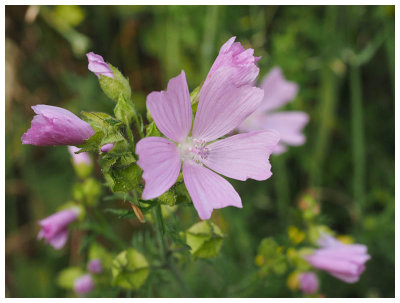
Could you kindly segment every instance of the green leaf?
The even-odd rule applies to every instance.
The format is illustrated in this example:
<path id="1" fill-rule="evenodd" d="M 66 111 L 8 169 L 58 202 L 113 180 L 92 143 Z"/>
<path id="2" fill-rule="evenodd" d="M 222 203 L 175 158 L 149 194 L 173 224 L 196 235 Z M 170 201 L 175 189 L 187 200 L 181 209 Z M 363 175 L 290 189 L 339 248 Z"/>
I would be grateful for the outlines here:
<path id="1" fill-rule="evenodd" d="M 131 289 L 136 290 L 140 288 L 145 282 L 149 274 L 149 266 L 147 261 L 145 257 L 140 253 L 132 248 L 126 250 L 121 252 L 114 260 L 112 264 L 112 273 L 113 279 L 112 284 L 127 289 Z"/>
<path id="2" fill-rule="evenodd" d="M 61 287 L 67 289 L 72 289 L 74 284 L 75 279 L 83 275 L 85 273 L 84 272 L 81 268 L 77 267 L 71 267 L 66 269 L 65 269 L 60 272 L 57 278 L 57 284 Z"/>
<path id="3" fill-rule="evenodd" d="M 136 218 L 136 216 L 134 212 L 130 210 L 124 209 L 118 209 L 108 208 L 103 211 L 116 215 L 119 219 L 127 219 Z"/>

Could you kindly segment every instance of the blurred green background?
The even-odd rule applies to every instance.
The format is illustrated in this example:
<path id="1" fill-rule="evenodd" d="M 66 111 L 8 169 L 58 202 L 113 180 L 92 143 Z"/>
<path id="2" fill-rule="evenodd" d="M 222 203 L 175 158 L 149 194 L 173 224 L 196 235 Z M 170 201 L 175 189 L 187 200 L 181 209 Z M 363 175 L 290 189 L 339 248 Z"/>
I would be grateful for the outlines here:
<path id="1" fill-rule="evenodd" d="M 227 234 L 221 253 L 216 259 L 199 260 L 184 270 L 184 277 L 195 296 L 202 297 L 285 297 L 300 296 L 286 288 L 286 277 L 272 276 L 262 283 L 248 286 L 246 278 L 256 267 L 254 258 L 261 239 L 270 236 L 283 243 L 287 240 L 287 226 L 301 225 L 296 204 L 305 193 L 311 193 L 321 205 L 320 221 L 339 233 L 352 235 L 358 243 L 366 244 L 372 257 L 359 282 L 353 285 L 343 283 L 325 274 L 321 274 L 321 293 L 328 297 L 394 297 L 394 134 L 394 6 L 114 6 L 6 6 L 6 95 L 5 99 L 6 123 L 6 264 L 5 273 L 7 297 L 65 297 L 67 292 L 56 285 L 57 274 L 68 265 L 83 263 L 83 256 L 78 253 L 79 232 L 73 232 L 69 244 L 59 252 L 36 239 L 39 228 L 37 221 L 53 213 L 58 206 L 71 199 L 71 190 L 75 177 L 66 148 L 62 146 L 49 148 L 22 145 L 20 137 L 29 128 L 33 113 L 29 107 L 38 103 L 64 107 L 76 113 L 83 110 L 112 112 L 113 104 L 101 91 L 96 77 L 87 70 L 86 52 L 91 51 L 100 54 L 129 77 L 135 102 L 141 112 L 145 114 L 145 96 L 152 91 L 165 89 L 169 79 L 185 69 L 190 89 L 194 89 L 206 75 L 222 44 L 233 35 L 246 47 L 254 48 L 256 56 L 263 56 L 259 62 L 261 78 L 274 66 L 281 66 L 287 79 L 297 82 L 300 87 L 298 97 L 286 108 L 308 112 L 310 121 L 305 130 L 307 141 L 303 147 L 292 147 L 283 155 L 271 157 L 274 176 L 265 182 L 233 182 L 245 205 L 242 210 L 230 208 L 216 211 L 213 218 Z M 152 229 L 133 220 L 118 221 L 114 217 L 106 215 L 124 239 L 130 240 L 133 235 Z M 150 293 L 154 296 L 180 296 L 179 285 L 170 283 L 153 285 Z M 100 169 L 96 168 L 96 174 L 101 181 Z M 103 292 L 99 296 L 117 295 Z"/>

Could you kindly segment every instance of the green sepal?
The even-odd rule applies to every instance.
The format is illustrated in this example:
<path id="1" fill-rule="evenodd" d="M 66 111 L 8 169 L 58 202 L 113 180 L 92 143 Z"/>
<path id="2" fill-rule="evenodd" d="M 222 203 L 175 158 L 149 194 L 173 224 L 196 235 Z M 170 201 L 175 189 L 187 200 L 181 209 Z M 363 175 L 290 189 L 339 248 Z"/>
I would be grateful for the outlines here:
<path id="1" fill-rule="evenodd" d="M 82 144 L 77 146 L 78 147 L 80 148 L 79 152 L 76 153 L 87 152 L 95 151 L 97 152 L 99 150 L 102 139 L 104 135 L 101 131 L 98 131 L 91 137 Z"/>
<path id="2" fill-rule="evenodd" d="M 126 99 L 123 94 L 120 94 L 118 100 L 118 101 L 114 109 L 114 113 L 116 118 L 123 122 L 127 125 L 130 125 L 137 114 L 135 108 L 135 107 L 131 99 Z"/>
<path id="3" fill-rule="evenodd" d="M 149 274 L 149 265 L 145 257 L 133 248 L 129 248 L 123 251 L 113 260 L 112 265 L 112 275 L 113 277 L 112 284 L 126 289 L 131 289 L 136 290 L 140 288 L 145 282 Z"/>
<path id="4" fill-rule="evenodd" d="M 125 99 L 130 99 L 131 95 L 131 89 L 129 84 L 129 80 L 123 76 L 121 72 L 115 67 L 108 63 L 109 66 L 113 72 L 114 78 L 107 77 L 101 74 L 99 79 L 100 85 L 104 93 L 110 98 L 116 102 L 118 102 L 118 100 L 121 93 Z"/>
<path id="5" fill-rule="evenodd" d="M 202 221 L 195 224 L 186 231 L 186 242 L 191 248 L 191 254 L 199 258 L 209 258 L 217 256 L 221 248 L 224 236 L 219 227 L 213 223 L 209 221 Z"/>
<path id="6" fill-rule="evenodd" d="M 60 272 L 57 278 L 57 284 L 61 287 L 65 289 L 73 289 L 75 279 L 83 275 L 85 273 L 84 272 L 81 268 L 77 267 L 71 267 L 65 269 Z"/>
<path id="7" fill-rule="evenodd" d="M 84 120 L 88 122 L 96 132 L 99 131 L 103 131 L 107 128 L 111 126 L 117 126 L 122 124 L 122 123 L 113 117 L 105 113 L 99 112 L 82 112 L 82 113 Z"/>

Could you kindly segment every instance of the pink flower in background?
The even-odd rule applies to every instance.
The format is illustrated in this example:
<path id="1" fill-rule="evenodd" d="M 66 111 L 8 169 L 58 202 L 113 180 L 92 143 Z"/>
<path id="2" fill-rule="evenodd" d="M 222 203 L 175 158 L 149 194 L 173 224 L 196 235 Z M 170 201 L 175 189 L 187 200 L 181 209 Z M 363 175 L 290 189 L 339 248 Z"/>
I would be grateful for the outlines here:
<path id="1" fill-rule="evenodd" d="M 113 72 L 112 71 L 108 64 L 104 61 L 103 57 L 92 52 L 86 54 L 89 63 L 88 65 L 88 69 L 92 72 L 100 79 L 100 75 L 106 76 L 107 77 L 114 78 Z"/>
<path id="2" fill-rule="evenodd" d="M 227 77 L 228 75 L 235 86 L 248 85 L 252 85 L 259 73 L 259 69 L 256 65 L 257 61 L 262 57 L 253 57 L 254 49 L 249 49 L 245 50 L 242 45 L 238 42 L 234 42 L 237 37 L 232 37 L 222 46 L 219 53 L 210 70 L 205 82 L 206 84 L 212 77 L 212 76 L 217 70 L 225 68 L 231 68 L 229 74 L 226 74 Z"/>
<path id="3" fill-rule="evenodd" d="M 358 281 L 360 276 L 365 271 L 365 263 L 371 258 L 367 253 L 367 246 L 360 244 L 356 244 L 346 245 L 331 236 L 325 234 L 319 239 L 318 243 L 322 248 L 314 250 L 314 253 L 305 257 L 309 264 L 318 269 L 324 270 L 333 276 L 347 283 L 354 283 Z"/>
<path id="4" fill-rule="evenodd" d="M 79 215 L 79 210 L 76 208 L 71 208 L 56 213 L 38 222 L 40 223 L 41 229 L 38 235 L 38 239 L 44 238 L 47 243 L 51 245 L 56 249 L 62 248 L 65 244 L 67 240 L 68 236 L 68 225 L 77 219 Z"/>
<path id="5" fill-rule="evenodd" d="M 102 268 L 101 260 L 99 259 L 94 259 L 90 260 L 87 266 L 89 272 L 97 274 L 102 272 L 103 269 Z"/>
<path id="6" fill-rule="evenodd" d="M 89 153 L 85 152 L 84 152 L 77 154 L 76 153 L 81 149 L 74 146 L 68 146 L 68 150 L 71 156 L 72 156 L 73 162 L 75 165 L 84 164 L 91 165 L 92 163 Z"/>
<path id="7" fill-rule="evenodd" d="M 264 98 L 259 108 L 242 123 L 238 128 L 239 132 L 245 132 L 264 129 L 274 129 L 280 133 L 281 139 L 273 153 L 278 155 L 286 150 L 286 145 L 298 146 L 304 144 L 306 137 L 302 134 L 302 130 L 309 120 L 308 116 L 305 112 L 297 111 L 284 111 L 280 112 L 276 110 L 288 103 L 296 96 L 298 89 L 298 85 L 285 79 L 280 68 L 277 67 L 272 69 L 262 82 L 261 87 L 264 91 Z"/>
<path id="8" fill-rule="evenodd" d="M 92 278 L 90 274 L 86 274 L 79 277 L 74 280 L 74 285 L 73 287 L 75 292 L 79 294 L 79 295 L 83 295 L 88 293 L 92 291 L 94 288 L 94 283 Z"/>
<path id="9" fill-rule="evenodd" d="M 167 91 L 153 92 L 147 96 L 147 106 L 158 128 L 168 139 L 159 137 L 148 137 L 141 140 L 137 143 L 136 152 L 139 156 L 138 164 L 143 170 L 143 178 L 145 182 L 145 186 L 142 196 L 145 200 L 156 198 L 165 192 L 176 182 L 183 162 L 182 170 L 184 181 L 196 209 L 201 219 L 209 219 L 213 210 L 229 206 L 242 207 L 241 199 L 230 183 L 216 173 L 238 180 L 245 180 L 249 178 L 260 180 L 265 180 L 271 176 L 271 167 L 268 160 L 270 154 L 275 147 L 279 140 L 279 135 L 274 130 L 252 132 L 247 134 L 241 134 L 217 140 L 230 132 L 257 108 L 263 97 L 263 90 L 247 85 L 239 87 L 232 83 L 230 75 L 236 73 L 235 67 L 226 67 L 217 70 L 201 88 L 198 107 L 192 130 L 192 112 L 188 87 L 184 72 L 169 81 Z"/>
<path id="10" fill-rule="evenodd" d="M 31 127 L 21 138 L 23 144 L 30 144 L 40 146 L 63 145 L 81 145 L 95 133 L 91 126 L 68 110 L 59 107 L 44 105 L 37 105 L 31 107 L 37 115 L 32 119 Z"/>
<path id="11" fill-rule="evenodd" d="M 105 153 L 110 151 L 114 147 L 114 143 L 109 143 L 104 145 L 103 145 L 100 150 L 101 150 L 101 152 Z"/>
<path id="12" fill-rule="evenodd" d="M 318 278 L 315 273 L 311 272 L 301 272 L 298 277 L 299 285 L 301 291 L 306 294 L 312 294 L 318 291 L 319 287 L 319 282 Z"/>

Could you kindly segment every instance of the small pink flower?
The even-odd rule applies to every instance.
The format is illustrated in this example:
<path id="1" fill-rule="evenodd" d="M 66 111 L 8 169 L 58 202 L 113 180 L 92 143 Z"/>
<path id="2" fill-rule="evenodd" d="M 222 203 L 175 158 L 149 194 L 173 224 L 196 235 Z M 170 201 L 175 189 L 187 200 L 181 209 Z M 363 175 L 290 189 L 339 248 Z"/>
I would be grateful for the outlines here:
<path id="1" fill-rule="evenodd" d="M 318 278 L 315 273 L 311 272 L 301 272 L 298 277 L 299 285 L 301 291 L 306 294 L 312 294 L 318 291 L 319 287 L 319 282 Z"/>
<path id="2" fill-rule="evenodd" d="M 102 268 L 101 260 L 97 258 L 98 259 L 94 259 L 90 260 L 87 266 L 89 272 L 97 274 L 102 272 L 103 269 Z"/>
<path id="3" fill-rule="evenodd" d="M 81 145 L 95 133 L 91 126 L 68 110 L 59 107 L 44 105 L 37 105 L 31 107 L 37 115 L 32 119 L 31 127 L 21 138 L 23 144 L 30 144 L 40 146 L 63 145 Z"/>
<path id="4" fill-rule="evenodd" d="M 93 164 L 89 154 L 90 153 L 84 152 L 77 154 L 76 153 L 81 149 L 74 146 L 68 146 L 68 150 L 71 156 L 72 156 L 73 162 L 76 165 L 82 164 L 83 163 L 89 165 Z"/>
<path id="5" fill-rule="evenodd" d="M 68 225 L 77 219 L 79 215 L 79 210 L 75 208 L 71 208 L 56 213 L 38 222 L 40 223 L 41 229 L 38 235 L 38 239 L 44 238 L 47 243 L 51 245 L 56 249 L 61 249 L 65 244 L 67 240 L 68 236 Z"/>
<path id="6" fill-rule="evenodd" d="M 318 243 L 322 248 L 314 250 L 314 253 L 305 257 L 309 264 L 320 270 L 324 270 L 333 276 L 347 283 L 354 283 L 358 281 L 360 276 L 365 271 L 365 263 L 371 258 L 367 253 L 367 246 L 360 244 L 355 244 L 347 245 L 342 243 L 336 239 L 326 234 L 319 239 Z"/>
<path id="7" fill-rule="evenodd" d="M 100 75 L 106 76 L 107 77 L 114 78 L 113 72 L 112 71 L 108 64 L 104 61 L 103 57 L 92 52 L 86 54 L 89 63 L 88 65 L 88 69 L 92 72 L 100 79 Z"/>
<path id="8" fill-rule="evenodd" d="M 301 132 L 304 127 L 308 122 L 309 118 L 305 112 L 297 111 L 286 111 L 280 112 L 275 111 L 289 102 L 296 96 L 298 89 L 298 85 L 285 79 L 280 68 L 277 67 L 272 69 L 262 82 L 261 87 L 264 91 L 264 98 L 259 108 L 242 123 L 238 128 L 239 132 L 245 132 L 264 129 L 273 129 L 279 132 L 281 137 L 281 141 L 277 146 L 273 153 L 278 155 L 286 150 L 286 145 L 298 146 L 304 144 L 305 140 L 305 136 Z"/>
<path id="9" fill-rule="evenodd" d="M 169 81 L 167 91 L 153 92 L 147 96 L 147 107 L 158 128 L 168 139 L 159 137 L 148 137 L 141 140 L 137 143 L 136 152 L 139 156 L 138 164 L 143 170 L 143 178 L 145 182 L 145 187 L 141 197 L 146 200 L 156 198 L 165 192 L 176 182 L 183 162 L 182 170 L 184 181 L 196 209 L 201 219 L 209 219 L 213 210 L 229 206 L 242 207 L 241 199 L 230 183 L 223 179 L 219 174 L 238 180 L 244 180 L 251 178 L 257 180 L 266 180 L 272 175 L 270 164 L 268 160 L 270 154 L 280 139 L 278 135 L 274 130 L 260 131 L 237 135 L 217 140 L 230 132 L 257 108 L 263 97 L 263 93 L 261 89 L 247 85 L 239 87 L 232 83 L 230 75 L 236 73 L 235 67 L 226 67 L 216 71 L 208 81 L 201 87 L 197 111 L 192 129 L 192 114 L 189 91 L 184 72 Z"/>
<path id="10" fill-rule="evenodd" d="M 226 75 L 230 77 L 235 86 L 247 85 L 252 85 L 254 81 L 257 77 L 259 72 L 259 69 L 256 64 L 261 57 L 254 57 L 254 49 L 249 49 L 245 50 L 242 45 L 238 42 L 234 42 L 237 37 L 232 37 L 222 46 L 216 59 L 213 64 L 205 81 L 206 84 L 212 77 L 215 72 L 220 69 L 229 68 L 231 72 Z"/>
<path id="11" fill-rule="evenodd" d="M 109 143 L 104 145 L 103 145 L 100 150 L 102 151 L 100 152 L 106 153 L 110 151 L 114 147 L 114 143 Z"/>
<path id="12" fill-rule="evenodd" d="M 94 283 L 92 278 L 90 274 L 86 274 L 79 277 L 74 280 L 74 287 L 73 285 L 74 290 L 77 294 L 82 295 L 86 294 L 90 292 L 94 289 Z"/>

